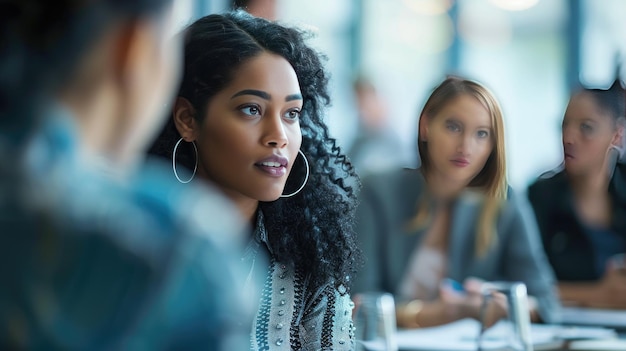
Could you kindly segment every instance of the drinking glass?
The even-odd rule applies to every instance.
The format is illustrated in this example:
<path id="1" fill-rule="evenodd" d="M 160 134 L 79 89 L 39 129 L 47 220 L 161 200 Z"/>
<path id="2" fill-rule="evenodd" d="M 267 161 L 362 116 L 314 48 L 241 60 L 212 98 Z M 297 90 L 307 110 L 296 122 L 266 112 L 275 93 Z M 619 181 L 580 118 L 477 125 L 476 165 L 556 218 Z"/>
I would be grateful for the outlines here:
<path id="1" fill-rule="evenodd" d="M 508 310 L 508 316 L 507 320 L 501 321 L 505 330 L 508 349 L 518 351 L 532 351 L 533 349 L 530 331 L 530 323 L 529 306 L 526 285 L 520 282 L 489 282 L 484 285 L 482 293 L 483 299 L 481 310 L 481 327 L 480 334 L 478 338 L 478 350 L 484 349 L 483 344 L 483 335 L 486 329 L 482 326 L 484 314 L 494 292 L 502 293 L 506 297 Z"/>
<path id="2" fill-rule="evenodd" d="M 355 335 L 357 346 L 356 351 L 397 351 L 396 331 L 395 306 L 394 299 L 392 295 L 388 293 L 369 292 L 354 295 L 353 297 L 355 304 L 354 316 Z"/>

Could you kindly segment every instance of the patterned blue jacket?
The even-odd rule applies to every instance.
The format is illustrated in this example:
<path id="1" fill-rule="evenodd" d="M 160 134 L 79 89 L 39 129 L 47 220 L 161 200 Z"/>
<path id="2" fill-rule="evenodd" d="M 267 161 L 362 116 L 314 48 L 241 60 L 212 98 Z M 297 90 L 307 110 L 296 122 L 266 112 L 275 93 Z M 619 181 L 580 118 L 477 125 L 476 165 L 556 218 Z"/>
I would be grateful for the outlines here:
<path id="1" fill-rule="evenodd" d="M 337 287 L 331 283 L 320 286 L 312 287 L 303 268 L 285 264 L 276 260 L 269 249 L 267 233 L 264 225 L 263 214 L 259 211 L 253 237 L 245 253 L 243 262 L 250 267 L 250 273 L 265 280 L 262 286 L 257 314 L 252 328 L 252 350 L 297 350 L 308 351 L 331 350 L 354 350 L 356 346 L 352 318 L 353 303 L 345 287 L 341 285 Z M 269 267 L 266 260 L 259 263 L 259 257 L 270 257 Z"/>

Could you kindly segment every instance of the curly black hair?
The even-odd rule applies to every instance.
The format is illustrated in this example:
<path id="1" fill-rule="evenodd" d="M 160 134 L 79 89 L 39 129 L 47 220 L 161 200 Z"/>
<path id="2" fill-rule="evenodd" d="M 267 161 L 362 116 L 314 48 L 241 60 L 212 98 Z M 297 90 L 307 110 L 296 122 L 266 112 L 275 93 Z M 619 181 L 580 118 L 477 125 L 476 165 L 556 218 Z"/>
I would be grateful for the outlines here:
<path id="1" fill-rule="evenodd" d="M 322 117 L 330 101 L 328 90 L 329 78 L 323 67 L 323 57 L 305 43 L 309 33 L 260 18 L 256 18 L 242 11 L 236 11 L 221 15 L 210 15 L 198 20 L 187 28 L 185 35 L 185 52 L 183 80 L 178 95 L 187 99 L 194 107 L 197 119 L 204 118 L 209 100 L 229 84 L 240 65 L 266 51 L 280 55 L 290 63 L 298 78 L 303 99 L 303 105 L 300 123 L 303 138 L 301 149 L 309 161 L 310 177 L 304 189 L 295 196 L 270 202 L 260 202 L 260 208 L 264 215 L 271 250 L 277 260 L 284 263 L 292 263 L 310 274 L 310 282 L 316 286 L 331 283 L 348 287 L 360 259 L 353 231 L 354 211 L 356 203 L 355 189 L 360 183 L 353 167 L 329 133 Z M 149 153 L 170 159 L 174 145 L 180 137 L 171 119 Z M 303 180 L 301 161 L 298 157 L 286 184 L 285 193 L 296 190 Z M 195 158 L 192 149 L 177 153 L 177 161 L 188 167 Z"/>

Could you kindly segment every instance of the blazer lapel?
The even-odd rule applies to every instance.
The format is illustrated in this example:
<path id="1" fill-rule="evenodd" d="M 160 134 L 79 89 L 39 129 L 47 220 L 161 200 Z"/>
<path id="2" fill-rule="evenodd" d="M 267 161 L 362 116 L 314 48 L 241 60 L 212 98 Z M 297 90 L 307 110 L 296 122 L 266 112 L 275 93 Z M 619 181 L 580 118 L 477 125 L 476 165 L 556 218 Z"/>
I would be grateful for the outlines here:
<path id="1" fill-rule="evenodd" d="M 478 198 L 475 195 L 467 194 L 459 197 L 452 211 L 451 225 L 449 234 L 448 251 L 448 277 L 461 282 L 466 278 L 466 271 L 474 264 L 473 256 L 475 243 L 474 236 L 476 232 L 475 228 L 477 219 L 479 215 L 480 203 Z"/>

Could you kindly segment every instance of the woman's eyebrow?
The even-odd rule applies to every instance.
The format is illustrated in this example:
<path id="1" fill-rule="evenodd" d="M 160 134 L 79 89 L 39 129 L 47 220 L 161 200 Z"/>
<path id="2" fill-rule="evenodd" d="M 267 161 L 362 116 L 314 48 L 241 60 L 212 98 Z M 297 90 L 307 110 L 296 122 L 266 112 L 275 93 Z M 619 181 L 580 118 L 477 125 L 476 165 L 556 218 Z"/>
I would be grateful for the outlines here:
<path id="1" fill-rule="evenodd" d="M 271 100 L 271 95 L 266 92 L 258 90 L 252 89 L 245 89 L 234 94 L 231 98 L 232 99 L 239 96 L 248 95 L 252 95 L 257 96 L 266 100 Z"/>
<path id="2" fill-rule="evenodd" d="M 303 99 L 302 95 L 298 93 L 299 94 L 293 94 L 286 96 L 285 101 L 287 102 L 295 100 L 303 100 Z"/>

